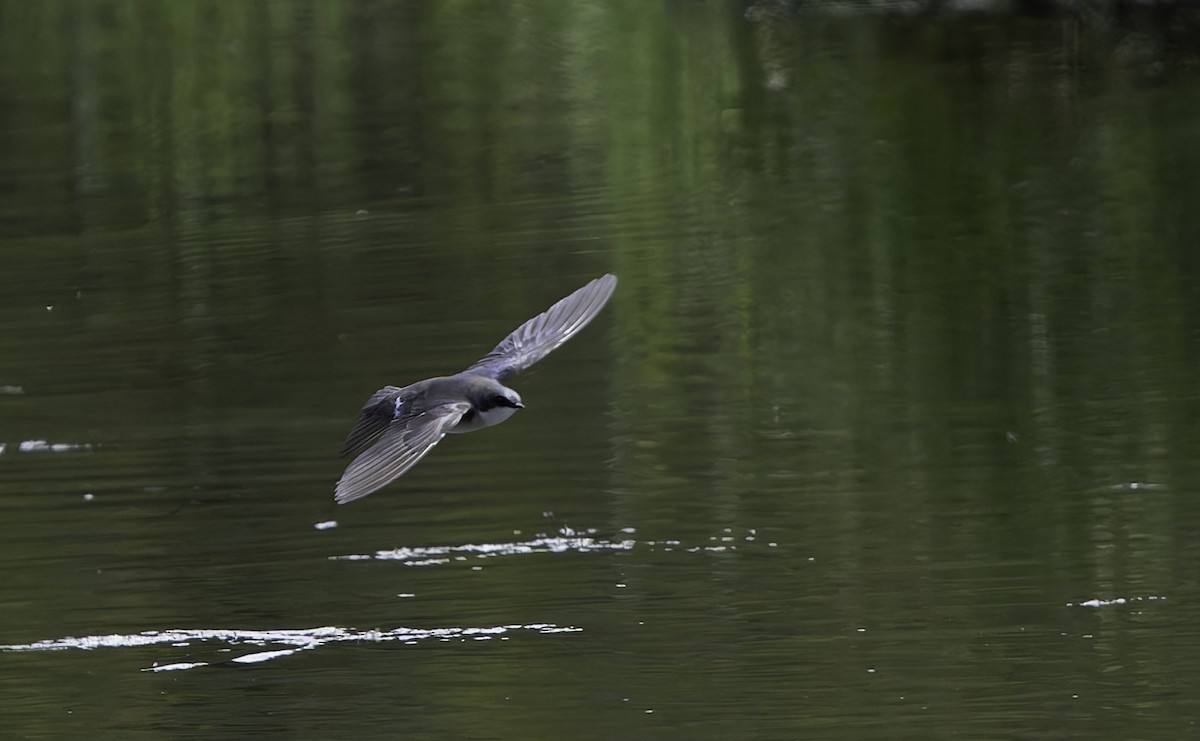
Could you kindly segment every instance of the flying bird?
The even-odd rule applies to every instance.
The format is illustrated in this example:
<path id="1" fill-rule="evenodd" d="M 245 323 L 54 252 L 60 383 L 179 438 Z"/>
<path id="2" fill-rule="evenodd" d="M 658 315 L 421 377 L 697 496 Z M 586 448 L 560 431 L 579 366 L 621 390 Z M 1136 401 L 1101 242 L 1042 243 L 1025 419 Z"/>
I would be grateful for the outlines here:
<path id="1" fill-rule="evenodd" d="M 339 455 L 357 454 L 336 485 L 335 501 L 341 505 L 372 493 L 400 477 L 420 461 L 447 433 L 466 433 L 503 422 L 523 406 L 519 393 L 503 384 L 507 378 L 530 367 L 583 329 L 606 305 L 618 282 L 614 275 L 607 274 L 592 281 L 517 328 L 487 354 L 461 373 L 426 379 L 404 387 L 386 386 L 374 393 L 364 405 Z"/>

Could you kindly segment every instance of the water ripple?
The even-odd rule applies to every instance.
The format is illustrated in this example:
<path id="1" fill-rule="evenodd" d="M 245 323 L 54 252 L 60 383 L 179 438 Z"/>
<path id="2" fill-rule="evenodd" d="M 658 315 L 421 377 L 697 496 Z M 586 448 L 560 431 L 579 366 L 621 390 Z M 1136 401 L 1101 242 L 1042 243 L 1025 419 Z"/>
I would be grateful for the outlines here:
<path id="1" fill-rule="evenodd" d="M 329 626 L 308 629 L 254 630 L 220 629 L 176 629 L 161 631 L 152 630 L 134 634 L 116 634 L 50 639 L 27 644 L 0 645 L 0 650 L 16 652 L 55 651 L 75 649 L 124 648 L 166 644 L 176 647 L 190 647 L 193 642 L 217 641 L 232 646 L 269 646 L 269 650 L 251 652 L 218 662 L 197 661 L 191 662 L 154 663 L 142 670 L 155 672 L 183 670 L 213 665 L 261 663 L 333 643 L 345 642 L 376 643 L 399 641 L 409 645 L 426 640 L 452 641 L 506 639 L 506 634 L 515 631 L 530 631 L 541 634 L 580 632 L 583 628 L 542 623 L 478 627 L 450 627 L 429 629 L 399 628 L 387 631 L 344 628 Z"/>
<path id="2" fill-rule="evenodd" d="M 1127 605 L 1135 602 L 1150 601 L 1164 601 L 1168 598 L 1158 595 L 1149 595 L 1144 597 L 1140 596 L 1127 597 L 1117 597 L 1109 599 L 1095 598 L 1081 601 L 1077 603 L 1068 602 L 1066 606 L 1071 607 L 1077 606 L 1082 607 L 1095 608 Z"/>
<path id="3" fill-rule="evenodd" d="M 594 537 L 595 529 L 588 528 L 586 536 L 569 527 L 564 527 L 555 535 L 540 534 L 529 540 L 509 542 L 407 547 L 376 551 L 372 554 L 349 554 L 329 556 L 329 560 L 374 560 L 401 561 L 403 565 L 416 567 L 442 565 L 455 561 L 463 561 L 472 556 L 479 559 L 503 556 L 566 552 L 589 553 L 633 550 L 640 542 L 631 538 L 609 539 Z M 735 535 L 732 528 L 726 528 L 718 535 L 709 536 L 707 545 L 686 545 L 678 539 L 650 540 L 641 541 L 640 545 L 656 551 L 670 552 L 675 551 L 720 553 L 738 550 L 737 541 L 752 542 L 756 540 L 756 529 L 748 529 L 744 535 Z M 621 532 L 626 535 L 635 532 L 633 528 L 624 528 Z M 776 548 L 777 542 L 767 542 L 765 547 Z"/>
<path id="4" fill-rule="evenodd" d="M 616 551 L 631 550 L 636 542 L 632 540 L 613 541 L 583 536 L 542 536 L 531 540 L 505 543 L 466 544 L 446 546 L 409 547 L 378 551 L 374 554 L 350 554 L 330 557 L 330 560 L 398 560 L 409 566 L 423 566 L 444 564 L 451 561 L 454 554 L 471 554 L 478 558 L 539 553 Z"/>
<path id="5" fill-rule="evenodd" d="M 91 450 L 93 446 L 89 443 L 50 443 L 45 440 L 37 439 L 39 440 L 31 440 L 21 441 L 18 446 L 18 450 L 23 453 L 34 453 L 51 452 L 55 453 L 68 452 L 80 450 Z"/>

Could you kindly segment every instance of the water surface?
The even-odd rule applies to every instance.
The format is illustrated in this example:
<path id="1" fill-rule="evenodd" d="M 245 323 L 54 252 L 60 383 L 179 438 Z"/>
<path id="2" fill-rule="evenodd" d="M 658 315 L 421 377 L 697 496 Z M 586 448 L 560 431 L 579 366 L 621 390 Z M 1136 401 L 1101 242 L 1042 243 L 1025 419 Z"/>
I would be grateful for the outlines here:
<path id="1" fill-rule="evenodd" d="M 526 2 L 465 9 L 453 2 L 389 5 L 348 1 L 307 4 L 0 3 L 0 447 L 0 720 L 13 738 L 399 738 L 1185 738 L 1198 732 L 1200 465 L 1198 191 L 1200 84 L 1196 65 L 1152 29 L 1087 29 L 1058 20 L 937 21 L 744 13 L 741 4 Z M 514 382 L 528 408 L 501 427 L 449 439 L 393 487 L 342 508 L 331 502 L 343 435 L 372 390 L 465 368 L 527 317 L 608 270 L 622 279 L 611 305 L 583 334 Z"/>

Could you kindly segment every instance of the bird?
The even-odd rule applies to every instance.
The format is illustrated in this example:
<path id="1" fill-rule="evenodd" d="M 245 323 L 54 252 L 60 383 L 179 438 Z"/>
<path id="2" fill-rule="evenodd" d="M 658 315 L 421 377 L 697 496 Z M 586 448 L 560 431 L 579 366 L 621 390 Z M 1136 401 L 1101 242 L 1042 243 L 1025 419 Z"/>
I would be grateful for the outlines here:
<path id="1" fill-rule="evenodd" d="M 520 394 L 503 383 L 509 377 L 527 369 L 574 336 L 596 317 L 612 296 L 618 282 L 616 276 L 607 273 L 581 287 L 517 328 L 478 361 L 457 374 L 426 379 L 404 387 L 383 386 L 364 403 L 339 455 L 357 454 L 336 484 L 334 498 L 339 505 L 354 501 L 385 487 L 415 466 L 448 433 L 464 433 L 499 424 L 524 407 Z"/>

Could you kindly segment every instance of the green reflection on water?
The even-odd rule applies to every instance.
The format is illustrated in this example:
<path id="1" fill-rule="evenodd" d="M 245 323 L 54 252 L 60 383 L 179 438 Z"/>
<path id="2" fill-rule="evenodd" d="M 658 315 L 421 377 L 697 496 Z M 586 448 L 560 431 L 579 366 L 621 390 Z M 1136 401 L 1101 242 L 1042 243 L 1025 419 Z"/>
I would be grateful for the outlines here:
<path id="1" fill-rule="evenodd" d="M 581 627 L 578 635 L 402 650 L 326 649 L 256 673 L 212 673 L 150 688 L 138 671 L 160 655 L 0 655 L 1 713 L 20 736 L 105 728 L 131 735 L 180 721 L 221 732 L 331 737 L 637 736 L 735 737 L 1066 736 L 1095 732 L 1179 739 L 1195 722 L 1196 596 L 1198 263 L 1196 77 L 1184 64 L 1146 83 L 1140 71 L 1062 43 L 1069 25 L 807 19 L 749 23 L 734 3 L 0 3 L 0 170 L 5 196 L 0 206 L 0 384 L 25 390 L 0 396 L 0 550 L 6 563 L 0 644 L 143 630 L 554 624 Z M 463 368 L 536 310 L 607 269 L 623 279 L 606 317 L 517 385 L 531 407 L 502 428 L 445 445 L 378 501 L 332 510 L 335 452 L 357 406 L 373 388 Z M 622 552 L 539 554 L 420 570 L 384 561 L 328 561 L 335 554 L 518 542 L 573 527 L 634 544 Z M 20 452 L 20 441 L 91 444 L 63 455 Z M 1084 609 L 1085 599 L 1166 597 Z M 317 534 L 311 524 L 334 517 L 342 526 Z"/>

